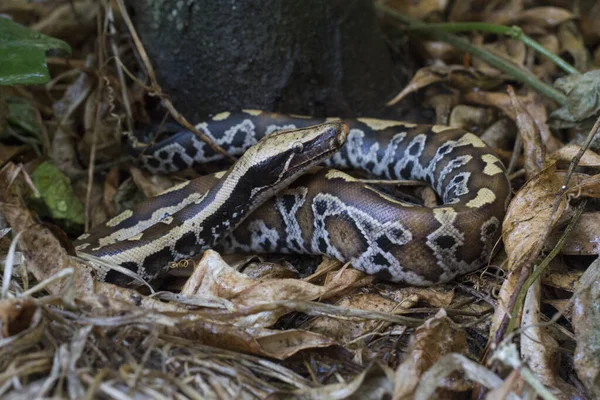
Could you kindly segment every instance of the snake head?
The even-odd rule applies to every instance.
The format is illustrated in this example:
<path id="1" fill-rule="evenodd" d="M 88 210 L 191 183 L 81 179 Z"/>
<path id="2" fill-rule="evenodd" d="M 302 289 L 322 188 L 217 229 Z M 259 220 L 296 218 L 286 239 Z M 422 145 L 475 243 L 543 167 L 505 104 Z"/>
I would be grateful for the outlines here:
<path id="1" fill-rule="evenodd" d="M 265 137 L 247 151 L 233 167 L 230 173 L 248 177 L 243 181 L 251 183 L 252 197 L 263 194 L 272 195 L 297 178 L 310 168 L 326 160 L 342 146 L 348 134 L 348 126 L 341 122 L 337 121 L 300 129 L 279 131 Z"/>

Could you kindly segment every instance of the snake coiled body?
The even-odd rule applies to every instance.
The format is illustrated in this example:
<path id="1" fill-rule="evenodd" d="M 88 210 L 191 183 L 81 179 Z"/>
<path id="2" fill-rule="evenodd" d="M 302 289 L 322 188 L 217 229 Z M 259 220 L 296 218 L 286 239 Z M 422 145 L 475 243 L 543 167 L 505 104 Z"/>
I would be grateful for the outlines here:
<path id="1" fill-rule="evenodd" d="M 486 264 L 500 235 L 502 221 L 510 195 L 510 185 L 502 163 L 478 137 L 463 130 L 443 126 L 419 125 L 404 122 L 357 118 L 343 120 L 349 127 L 346 143 L 326 162 L 327 166 L 342 169 L 360 169 L 372 176 L 385 179 L 410 179 L 428 182 L 439 195 L 441 205 L 431 208 L 400 201 L 336 169 L 325 168 L 305 175 L 252 212 L 234 230 L 228 231 L 216 246 L 228 251 L 276 253 L 323 254 L 351 264 L 354 268 L 392 280 L 418 285 L 428 285 L 449 280 L 460 274 L 472 271 Z M 126 240 L 128 248 L 135 248 L 140 233 L 152 229 L 156 238 L 173 228 L 165 222 L 175 213 L 182 213 L 223 178 L 220 173 L 195 179 L 147 201 L 81 237 L 76 244 L 79 252 L 103 258 L 119 254 L 122 241 Z M 264 137 L 278 131 L 310 127 L 325 120 L 246 110 L 235 113 L 220 113 L 196 127 L 233 155 L 241 154 Z M 183 131 L 158 144 L 144 148 L 139 160 L 152 172 L 165 173 L 192 167 L 196 164 L 218 160 L 222 157 L 190 132 Z M 133 265 L 116 257 L 122 265 L 147 277 L 154 277 L 156 266 L 143 266 L 138 259 Z M 144 241 L 145 251 L 162 251 L 165 247 L 157 238 Z M 163 251 L 162 263 L 172 251 Z M 251 181 L 251 175 L 239 177 Z M 140 143 L 133 142 L 134 147 L 139 149 Z"/>

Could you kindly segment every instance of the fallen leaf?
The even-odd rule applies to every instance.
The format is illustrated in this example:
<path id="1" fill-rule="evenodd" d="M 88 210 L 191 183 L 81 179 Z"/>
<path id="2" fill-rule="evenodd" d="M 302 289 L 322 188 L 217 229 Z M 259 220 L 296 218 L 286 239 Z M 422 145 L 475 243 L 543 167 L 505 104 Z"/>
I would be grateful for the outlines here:
<path id="1" fill-rule="evenodd" d="M 186 296 L 217 297 L 228 300 L 237 308 L 247 308 L 264 304 L 270 304 L 285 300 L 311 300 L 321 297 L 325 292 L 327 288 L 296 279 L 271 279 L 259 281 L 252 279 L 230 267 L 217 252 L 208 249 L 194 268 L 194 271 L 182 289 L 181 294 Z M 266 311 L 250 315 L 242 315 L 237 318 L 229 317 L 229 321 L 239 326 L 254 327 L 263 327 L 272 325 L 283 315 L 289 312 L 287 308 L 281 307 L 276 310 Z"/>
<path id="2" fill-rule="evenodd" d="M 370 320 L 361 320 L 355 321 L 329 317 L 317 317 L 302 325 L 302 329 L 310 330 L 335 339 L 345 347 L 354 348 L 351 344 L 355 339 L 362 337 L 367 334 L 366 339 L 369 339 L 373 333 L 382 332 L 391 324 L 380 321 Z M 391 313 L 395 312 L 403 308 L 400 304 L 385 298 L 379 295 L 370 293 L 357 293 L 336 303 L 337 306 L 342 307 L 369 311 L 370 310 Z M 362 347 L 362 343 L 357 344 Z"/>
<path id="3" fill-rule="evenodd" d="M 518 20 L 520 23 L 537 25 L 545 27 L 553 27 L 567 21 L 574 19 L 575 15 L 569 11 L 562 8 L 547 6 L 534 7 L 519 13 Z"/>
<path id="4" fill-rule="evenodd" d="M 581 278 L 578 286 L 573 309 L 573 325 L 577 344 L 574 357 L 575 369 L 579 378 L 592 396 L 600 398 L 600 262 L 597 258 L 587 269 Z"/>
<path id="5" fill-rule="evenodd" d="M 522 359 L 526 360 L 529 367 L 533 372 L 540 383 L 547 387 L 549 391 L 559 399 L 569 399 L 576 392 L 575 388 L 569 386 L 558 374 L 558 368 L 560 365 L 560 359 L 559 346 L 557 342 L 542 326 L 540 305 L 541 301 L 541 285 L 539 279 L 532 284 L 528 290 L 523 307 L 523 315 L 521 321 L 521 333 L 520 338 Z"/>
<path id="6" fill-rule="evenodd" d="M 449 120 L 449 125 L 454 128 L 461 128 L 473 133 L 477 134 L 488 126 L 497 119 L 493 109 L 485 107 L 478 107 L 466 105 L 458 105 L 452 109 Z"/>
<path id="7" fill-rule="evenodd" d="M 530 178 L 544 167 L 545 157 L 545 147 L 542 142 L 539 130 L 532 117 L 517 97 L 512 87 L 510 85 L 507 90 L 510 96 L 516 123 L 521 137 L 523 141 L 526 178 Z"/>
<path id="8" fill-rule="evenodd" d="M 525 95 L 517 96 L 519 100 L 532 117 L 540 132 L 547 153 L 552 153 L 560 149 L 563 145 L 560 141 L 553 136 L 547 123 L 547 113 L 545 105 L 543 104 L 541 96 L 532 91 L 527 91 Z M 465 99 L 469 102 L 477 104 L 492 106 L 499 108 L 510 118 L 516 122 L 516 115 L 510 97 L 507 93 L 478 91 L 473 91 L 465 94 Z"/>
<path id="9" fill-rule="evenodd" d="M 344 399 L 384 399 L 389 398 L 393 389 L 392 384 L 392 372 L 385 366 L 379 363 L 373 363 L 359 374 L 348 382 L 336 383 L 313 388 L 300 389 L 292 392 L 275 392 L 267 397 L 268 400 L 313 399 L 329 399 L 333 400 Z"/>
<path id="10" fill-rule="evenodd" d="M 412 397 L 424 373 L 428 370 L 442 357 L 451 353 L 461 353 L 466 351 L 467 342 L 465 332 L 456 326 L 446 315 L 442 308 L 435 316 L 429 319 L 421 326 L 417 328 L 411 340 L 410 350 L 405 359 L 396 370 L 394 385 L 394 394 L 393 399 L 406 399 Z M 436 387 L 445 388 L 440 395 L 439 389 L 436 397 L 442 396 L 449 391 L 463 391 L 470 387 L 455 375 L 436 381 Z"/>
<path id="11" fill-rule="evenodd" d="M 490 52 L 503 58 L 515 65 L 523 67 L 525 62 L 526 50 L 524 43 L 516 39 L 507 39 L 485 44 L 482 47 Z M 486 62 L 477 57 L 473 57 L 472 62 L 474 68 L 487 76 L 499 77 L 502 73 L 501 71 L 491 66 Z"/>

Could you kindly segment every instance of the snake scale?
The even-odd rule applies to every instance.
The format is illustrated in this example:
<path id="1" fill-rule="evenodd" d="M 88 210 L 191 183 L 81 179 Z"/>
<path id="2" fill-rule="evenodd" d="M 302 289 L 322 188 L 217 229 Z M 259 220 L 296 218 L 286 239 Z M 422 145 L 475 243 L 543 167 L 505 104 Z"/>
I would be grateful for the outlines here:
<path id="1" fill-rule="evenodd" d="M 128 210 L 80 237 L 75 244 L 79 254 L 100 264 L 107 260 L 152 281 L 168 268 L 169 262 L 191 257 L 207 247 L 215 247 L 228 252 L 323 254 L 351 264 L 354 268 L 386 279 L 422 286 L 449 281 L 456 276 L 478 269 L 487 263 L 501 232 L 501 224 L 510 196 L 510 186 L 504 166 L 491 149 L 472 133 L 444 126 L 363 118 L 345 119 L 319 119 L 249 110 L 216 114 L 196 127 L 232 155 L 245 154 L 227 172 L 204 176 L 179 185 Z M 132 138 L 132 146 L 143 166 L 153 173 L 168 173 L 223 159 L 221 155 L 188 131 L 182 131 L 152 146 Z M 359 169 L 377 178 L 421 180 L 431 185 L 439 197 L 441 205 L 428 207 L 401 201 L 337 169 Z M 293 153 L 292 162 L 299 161 L 317 140 L 318 134 L 327 136 L 330 142 L 346 141 L 325 163 L 327 168 L 313 169 L 280 190 L 266 184 L 269 176 L 285 173 L 280 168 Z M 98 268 L 98 279 L 121 284 L 130 283 L 132 279 L 104 265 Z M 236 184 L 216 200 L 214 195 L 232 173 Z M 286 139 L 272 142 L 268 154 L 260 155 L 266 138 L 283 133 Z M 209 217 L 201 229 L 188 222 L 200 212 Z M 261 192 L 260 201 L 247 206 L 248 193 Z M 258 163 L 267 168 L 257 174 L 256 164 L 239 167 L 240 163 Z M 317 162 L 334 151 L 328 148 L 314 158 Z M 275 157 L 278 151 L 286 156 Z"/>

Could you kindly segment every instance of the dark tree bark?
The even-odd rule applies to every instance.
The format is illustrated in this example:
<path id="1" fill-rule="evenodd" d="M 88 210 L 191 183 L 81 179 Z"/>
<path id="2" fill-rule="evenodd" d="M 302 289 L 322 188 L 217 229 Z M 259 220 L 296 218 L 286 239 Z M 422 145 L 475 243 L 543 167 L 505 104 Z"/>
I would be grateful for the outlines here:
<path id="1" fill-rule="evenodd" d="M 407 80 L 400 72 L 406 67 L 395 65 L 379 27 L 371 0 L 130 0 L 134 23 L 152 61 L 162 88 L 171 97 L 179 111 L 191 121 L 199 121 L 207 114 L 231 109 L 250 108 L 318 116 L 384 116 L 401 117 L 403 113 L 399 108 L 386 108 L 384 104 L 400 90 Z"/>

